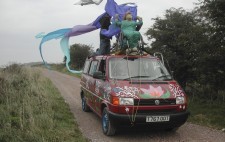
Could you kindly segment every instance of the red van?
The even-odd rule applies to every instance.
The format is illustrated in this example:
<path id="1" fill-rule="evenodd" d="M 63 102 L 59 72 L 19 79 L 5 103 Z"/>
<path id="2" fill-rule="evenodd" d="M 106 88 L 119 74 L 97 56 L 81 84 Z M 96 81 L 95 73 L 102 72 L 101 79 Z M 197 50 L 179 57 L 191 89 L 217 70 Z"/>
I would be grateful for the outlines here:
<path id="1" fill-rule="evenodd" d="M 149 55 L 143 56 L 135 55 L 137 56 L 119 55 L 110 55 L 108 56 L 97 56 L 91 57 L 86 60 L 81 80 L 81 89 L 82 109 L 86 112 L 91 110 L 97 114 L 102 120 L 102 127 L 104 135 L 114 135 L 117 129 L 124 126 L 142 126 L 152 128 L 158 128 L 168 130 L 175 130 L 183 124 L 185 123 L 189 115 L 187 108 L 187 96 L 179 85 L 171 76 L 159 58 Z"/>

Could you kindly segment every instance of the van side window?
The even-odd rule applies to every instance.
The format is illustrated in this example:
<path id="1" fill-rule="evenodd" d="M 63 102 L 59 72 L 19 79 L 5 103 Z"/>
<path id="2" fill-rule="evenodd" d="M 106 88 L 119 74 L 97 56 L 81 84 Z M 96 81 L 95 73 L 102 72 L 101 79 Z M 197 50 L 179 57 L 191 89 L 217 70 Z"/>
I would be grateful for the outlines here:
<path id="1" fill-rule="evenodd" d="M 97 71 L 98 63 L 98 61 L 92 61 L 91 66 L 89 72 L 90 75 L 92 76 L 94 73 L 95 72 Z"/>
<path id="2" fill-rule="evenodd" d="M 88 73 L 90 64 L 90 61 L 88 60 L 86 60 L 83 73 L 86 73 L 84 74 Z"/>
<path id="3" fill-rule="evenodd" d="M 106 69 L 106 67 L 105 60 L 101 60 L 99 67 L 99 72 L 100 70 L 103 74 L 104 75 L 105 75 Z"/>

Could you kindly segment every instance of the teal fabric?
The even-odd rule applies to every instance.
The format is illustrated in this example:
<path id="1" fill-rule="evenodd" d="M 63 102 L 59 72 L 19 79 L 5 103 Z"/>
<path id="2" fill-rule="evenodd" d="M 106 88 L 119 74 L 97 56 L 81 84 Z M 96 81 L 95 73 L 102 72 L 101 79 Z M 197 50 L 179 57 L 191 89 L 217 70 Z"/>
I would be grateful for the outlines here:
<path id="1" fill-rule="evenodd" d="M 61 39 L 60 43 L 62 52 L 63 52 L 66 58 L 66 66 L 68 70 L 72 73 L 78 74 L 83 72 L 82 71 L 72 70 L 71 70 L 69 65 L 70 61 L 70 57 L 69 42 L 69 38 L 67 37 L 65 37 Z"/>
<path id="2" fill-rule="evenodd" d="M 42 45 L 46 42 L 53 39 L 58 39 L 62 38 L 60 43 L 61 45 L 62 52 L 63 52 L 66 58 L 66 66 L 69 71 L 73 73 L 81 73 L 82 71 L 71 70 L 69 66 L 70 60 L 70 54 L 69 47 L 68 42 L 69 44 L 69 38 L 64 36 L 64 35 L 70 31 L 71 31 L 71 28 L 66 28 L 68 29 L 62 29 L 49 33 L 45 35 L 44 32 L 40 33 L 37 35 L 36 34 L 36 38 L 42 38 L 42 40 L 39 46 L 40 54 L 43 61 L 45 65 L 48 69 L 52 69 L 50 67 L 44 59 L 42 53 Z"/>
<path id="3" fill-rule="evenodd" d="M 140 39 L 140 32 L 136 31 L 136 26 L 144 24 L 143 23 L 141 20 L 140 22 L 132 21 L 123 20 L 122 22 L 118 21 L 116 21 L 116 25 L 120 26 L 121 28 L 121 30 L 126 38 L 127 38 L 129 45 L 130 49 L 131 48 L 137 47 L 138 43 L 138 42 Z"/>

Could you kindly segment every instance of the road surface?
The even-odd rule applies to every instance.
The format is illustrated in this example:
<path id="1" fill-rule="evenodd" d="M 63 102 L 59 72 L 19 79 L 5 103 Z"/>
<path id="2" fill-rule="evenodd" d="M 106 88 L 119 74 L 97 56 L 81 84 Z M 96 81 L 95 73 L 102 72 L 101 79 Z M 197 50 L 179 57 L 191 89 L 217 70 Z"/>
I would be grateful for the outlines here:
<path id="1" fill-rule="evenodd" d="M 118 133 L 114 136 L 110 137 L 105 136 L 102 132 L 101 123 L 101 119 L 96 115 L 92 112 L 83 112 L 81 107 L 80 90 L 80 79 L 54 71 L 50 70 L 42 69 L 43 75 L 50 79 L 52 82 L 58 89 L 65 100 L 69 105 L 72 113 L 73 113 L 76 120 L 83 135 L 89 139 L 93 142 L 225 142 L 225 133 L 221 131 L 216 130 L 201 126 L 189 123 L 186 123 L 182 126 L 175 132 L 155 131 L 140 131 L 136 132 L 132 131 L 122 131 Z"/>

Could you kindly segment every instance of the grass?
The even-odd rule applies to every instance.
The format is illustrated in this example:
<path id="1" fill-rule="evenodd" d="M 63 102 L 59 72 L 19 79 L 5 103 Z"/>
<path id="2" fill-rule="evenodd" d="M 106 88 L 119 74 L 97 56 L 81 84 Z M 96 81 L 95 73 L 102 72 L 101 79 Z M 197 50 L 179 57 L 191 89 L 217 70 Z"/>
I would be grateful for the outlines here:
<path id="1" fill-rule="evenodd" d="M 51 65 L 51 69 L 55 70 L 68 75 L 74 76 L 80 78 L 81 76 L 81 74 L 76 74 L 69 72 L 65 65 L 66 64 L 51 64 L 50 67 Z"/>
<path id="2" fill-rule="evenodd" d="M 31 68 L 28 68 L 13 64 L 0 71 L 0 142 L 28 142 L 32 141 L 37 142 L 43 142 L 47 141 L 56 142 L 72 142 L 70 141 L 79 142 L 86 142 L 87 140 L 82 134 L 79 129 L 77 124 L 74 119 L 73 115 L 70 111 L 69 106 L 65 102 L 56 88 L 52 85 L 51 81 L 41 76 L 39 72 Z"/>
<path id="3" fill-rule="evenodd" d="M 81 77 L 81 74 L 76 74 L 72 73 L 69 71 L 68 70 L 65 65 L 66 64 L 49 64 L 51 70 L 59 71 L 59 72 L 69 75 L 79 78 Z M 44 65 L 39 65 L 36 67 L 41 67 L 46 68 Z"/>
<path id="4" fill-rule="evenodd" d="M 225 128 L 225 102 L 221 101 L 215 101 L 203 100 L 199 98 L 197 98 L 194 100 L 193 101 L 191 97 L 189 103 L 189 106 L 188 106 L 191 113 L 191 114 L 188 120 L 190 122 L 201 125 L 206 126 L 217 129 L 221 130 L 221 129 Z"/>

